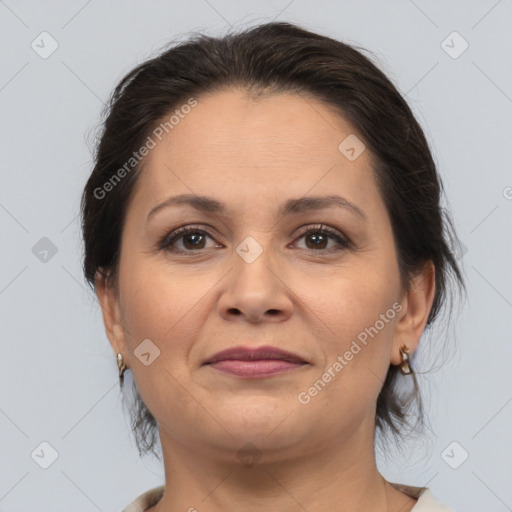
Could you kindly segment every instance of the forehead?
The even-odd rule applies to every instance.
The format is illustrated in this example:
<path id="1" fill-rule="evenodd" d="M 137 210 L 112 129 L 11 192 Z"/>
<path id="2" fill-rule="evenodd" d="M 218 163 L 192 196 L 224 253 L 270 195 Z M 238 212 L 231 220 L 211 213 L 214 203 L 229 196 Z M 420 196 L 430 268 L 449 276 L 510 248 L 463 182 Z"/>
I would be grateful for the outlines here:
<path id="1" fill-rule="evenodd" d="M 311 157 L 323 160 L 339 152 L 338 146 L 342 139 L 354 131 L 352 127 L 329 106 L 309 96 L 286 93 L 275 94 L 256 99 L 241 91 L 236 90 L 212 93 L 199 97 L 196 106 L 180 119 L 178 124 L 173 127 L 169 137 L 165 137 L 163 146 L 167 146 L 167 151 L 185 158 L 192 158 L 210 153 L 214 156 L 219 153 L 225 156 L 242 156 L 248 159 L 252 156 L 270 156 L 278 159 L 284 149 L 289 157 L 307 153 Z"/>
<path id="2" fill-rule="evenodd" d="M 140 184 L 149 198 L 159 198 L 168 195 L 169 191 L 210 194 L 212 190 L 233 197 L 233 191 L 242 194 L 245 199 L 255 195 L 274 199 L 288 190 L 290 196 L 303 196 L 313 189 L 315 193 L 330 193 L 337 187 L 357 200 L 374 188 L 371 160 L 367 150 L 355 160 L 350 162 L 338 147 L 347 137 L 354 136 L 354 128 L 328 105 L 309 96 L 286 93 L 274 94 L 256 100 L 243 91 L 223 91 L 197 97 L 197 105 L 181 116 L 150 152 L 146 158 Z"/>

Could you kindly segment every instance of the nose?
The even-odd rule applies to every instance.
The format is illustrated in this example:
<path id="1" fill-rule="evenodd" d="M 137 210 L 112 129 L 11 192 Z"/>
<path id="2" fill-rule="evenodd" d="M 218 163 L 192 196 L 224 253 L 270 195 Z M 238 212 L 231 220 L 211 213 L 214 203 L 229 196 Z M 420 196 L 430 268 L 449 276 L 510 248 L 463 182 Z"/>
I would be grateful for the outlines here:
<path id="1" fill-rule="evenodd" d="M 225 319 L 231 321 L 235 320 L 243 322 L 257 323 L 266 322 L 281 322 L 291 317 L 293 310 L 293 293 L 289 284 L 285 282 L 286 278 L 276 261 L 270 258 L 270 249 L 266 248 L 252 263 L 245 260 L 234 251 L 233 260 L 234 267 L 226 276 L 227 282 L 218 304 L 221 316 Z"/>

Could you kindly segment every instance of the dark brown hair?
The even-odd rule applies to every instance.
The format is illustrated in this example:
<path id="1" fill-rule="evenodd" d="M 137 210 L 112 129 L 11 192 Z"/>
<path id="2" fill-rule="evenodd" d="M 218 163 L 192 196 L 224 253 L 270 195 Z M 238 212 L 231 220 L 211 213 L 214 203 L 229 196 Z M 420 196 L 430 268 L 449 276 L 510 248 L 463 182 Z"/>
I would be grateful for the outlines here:
<path id="1" fill-rule="evenodd" d="M 86 279 L 94 288 L 96 271 L 102 272 L 112 284 L 117 281 L 121 236 L 125 215 L 144 161 L 127 170 L 126 165 L 163 119 L 192 97 L 199 98 L 202 94 L 228 89 L 242 90 L 254 96 L 286 92 L 312 97 L 325 103 L 346 119 L 362 139 L 372 158 L 376 179 L 391 220 L 403 289 L 408 290 L 413 276 L 430 260 L 435 266 L 435 297 L 427 322 L 430 326 L 446 301 L 450 275 L 460 288 L 464 288 L 463 277 L 450 246 L 455 238 L 451 219 L 441 204 L 442 183 L 424 134 L 408 105 L 388 78 L 358 49 L 339 41 L 306 30 L 290 23 L 274 22 L 218 38 L 197 34 L 136 67 L 123 78 L 113 92 L 104 114 L 103 129 L 96 148 L 95 165 L 83 192 L 81 207 L 83 235 L 85 244 L 84 271 Z M 417 387 L 406 397 L 397 390 L 399 367 L 391 365 L 376 404 L 376 427 L 383 432 L 390 431 L 397 437 L 407 423 L 406 414 L 410 406 L 419 395 Z M 132 419 L 139 453 L 154 452 L 157 430 L 156 421 L 144 404 L 135 387 L 136 399 Z M 421 400 L 420 405 L 418 418 L 422 419 Z M 126 169 L 119 180 L 119 169 Z M 104 195 L 106 182 L 111 184 Z"/>

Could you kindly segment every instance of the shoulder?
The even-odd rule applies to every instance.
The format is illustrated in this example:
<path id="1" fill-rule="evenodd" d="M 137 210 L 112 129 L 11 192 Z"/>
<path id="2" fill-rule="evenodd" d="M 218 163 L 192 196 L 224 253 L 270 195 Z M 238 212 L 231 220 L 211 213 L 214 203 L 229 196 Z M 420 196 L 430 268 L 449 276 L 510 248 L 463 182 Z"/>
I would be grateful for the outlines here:
<path id="1" fill-rule="evenodd" d="M 417 498 L 417 501 L 415 505 L 411 510 L 411 512 L 454 512 L 452 509 L 436 500 L 433 495 L 430 489 L 423 487 L 416 487 L 393 483 L 389 483 L 397 489 L 413 498 Z"/>
<path id="2" fill-rule="evenodd" d="M 426 488 L 407 486 L 401 484 L 391 483 L 392 486 L 410 496 L 418 499 L 411 512 L 453 512 L 453 510 L 439 502 L 435 499 L 430 489 Z M 164 491 L 164 484 L 147 491 L 139 496 L 126 507 L 121 512 L 143 512 L 158 502 L 161 498 Z"/>
<path id="3" fill-rule="evenodd" d="M 163 494 L 164 490 L 164 484 L 147 491 L 139 496 L 122 510 L 122 512 L 142 512 L 146 510 L 156 504 L 161 498 Z"/>

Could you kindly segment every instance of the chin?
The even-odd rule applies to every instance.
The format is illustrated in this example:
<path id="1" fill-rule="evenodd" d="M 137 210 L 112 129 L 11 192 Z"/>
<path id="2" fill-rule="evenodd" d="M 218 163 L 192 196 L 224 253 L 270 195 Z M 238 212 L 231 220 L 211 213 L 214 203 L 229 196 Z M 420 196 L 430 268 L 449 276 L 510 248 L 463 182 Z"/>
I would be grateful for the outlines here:
<path id="1" fill-rule="evenodd" d="M 251 442 L 262 449 L 275 450 L 291 446 L 305 439 L 310 431 L 303 422 L 300 426 L 295 424 L 296 417 L 292 414 L 287 419 L 287 414 L 271 415 L 264 415 L 255 410 L 253 413 L 247 414 L 240 422 L 233 418 L 223 424 L 228 431 L 233 435 L 225 439 L 236 446 Z"/>
<path id="2" fill-rule="evenodd" d="M 247 466 L 251 466 L 258 462 L 265 463 L 275 462 L 293 458 L 294 454 L 301 453 L 304 451 L 304 436 L 294 435 L 288 431 L 278 432 L 266 429 L 260 430 L 253 428 L 246 431 L 234 434 L 233 437 L 228 436 L 221 440 L 217 439 L 211 439 L 217 449 L 215 456 L 225 460 L 227 462 L 233 462 L 233 457 L 242 464 Z"/>

